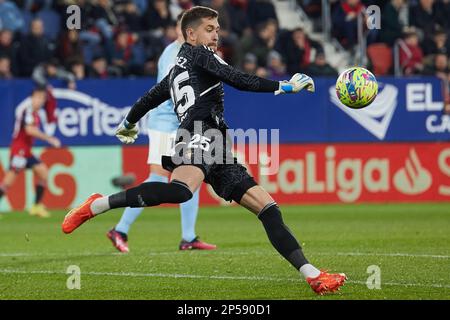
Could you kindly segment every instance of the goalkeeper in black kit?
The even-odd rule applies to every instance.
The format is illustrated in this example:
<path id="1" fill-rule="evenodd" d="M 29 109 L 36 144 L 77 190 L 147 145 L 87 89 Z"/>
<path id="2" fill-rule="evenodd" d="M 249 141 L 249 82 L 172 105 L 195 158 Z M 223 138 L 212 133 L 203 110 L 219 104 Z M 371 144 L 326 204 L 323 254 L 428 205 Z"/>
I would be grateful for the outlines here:
<path id="1" fill-rule="evenodd" d="M 231 148 L 226 138 L 227 125 L 224 120 L 223 82 L 238 89 L 246 91 L 276 93 L 296 93 L 304 89 L 314 92 L 314 82 L 310 77 L 302 74 L 296 74 L 288 81 L 274 81 L 243 73 L 230 66 L 216 54 L 219 30 L 218 13 L 210 8 L 197 6 L 185 12 L 180 23 L 185 41 L 180 50 L 175 65 L 166 77 L 136 102 L 117 130 L 116 135 L 124 144 L 133 143 L 137 137 L 138 131 L 136 124 L 146 113 L 168 99 L 172 99 L 180 124 L 177 134 L 174 155 L 161 158 L 163 167 L 172 172 L 170 183 L 149 182 L 109 196 L 93 194 L 84 203 L 67 214 L 62 225 L 63 233 L 70 233 L 86 221 L 111 209 L 126 207 L 142 207 L 155 206 L 165 203 L 182 203 L 190 199 L 203 182 L 209 183 L 218 195 L 228 201 L 235 201 L 255 214 L 261 221 L 270 241 L 277 251 L 303 275 L 310 286 L 318 295 L 336 291 L 343 285 L 346 279 L 345 274 L 331 274 L 318 269 L 308 262 L 297 240 L 283 221 L 279 207 L 272 197 L 250 176 L 244 166 L 238 163 L 232 154 Z"/>

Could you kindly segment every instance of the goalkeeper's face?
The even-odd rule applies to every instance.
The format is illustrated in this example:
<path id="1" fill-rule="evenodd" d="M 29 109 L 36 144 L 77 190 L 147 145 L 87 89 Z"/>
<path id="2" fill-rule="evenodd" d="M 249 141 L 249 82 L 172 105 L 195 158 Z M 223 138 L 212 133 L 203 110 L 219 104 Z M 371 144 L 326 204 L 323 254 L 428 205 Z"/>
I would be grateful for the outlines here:
<path id="1" fill-rule="evenodd" d="M 218 46 L 219 34 L 220 27 L 217 18 L 202 18 L 202 23 L 193 29 L 192 36 L 195 42 L 195 46 L 205 45 L 216 51 Z"/>

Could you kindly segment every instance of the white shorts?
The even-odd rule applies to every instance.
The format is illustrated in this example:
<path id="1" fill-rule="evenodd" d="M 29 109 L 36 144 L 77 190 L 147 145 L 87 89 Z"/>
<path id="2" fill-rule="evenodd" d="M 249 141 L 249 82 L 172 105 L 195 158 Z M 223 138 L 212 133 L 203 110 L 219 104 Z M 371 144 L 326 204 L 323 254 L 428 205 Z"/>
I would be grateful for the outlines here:
<path id="1" fill-rule="evenodd" d="M 164 155 L 170 156 L 174 154 L 174 148 L 176 135 L 176 131 L 172 132 L 165 132 L 154 130 L 148 129 L 149 146 L 149 150 L 147 164 L 154 164 L 161 165 L 161 157 Z"/>

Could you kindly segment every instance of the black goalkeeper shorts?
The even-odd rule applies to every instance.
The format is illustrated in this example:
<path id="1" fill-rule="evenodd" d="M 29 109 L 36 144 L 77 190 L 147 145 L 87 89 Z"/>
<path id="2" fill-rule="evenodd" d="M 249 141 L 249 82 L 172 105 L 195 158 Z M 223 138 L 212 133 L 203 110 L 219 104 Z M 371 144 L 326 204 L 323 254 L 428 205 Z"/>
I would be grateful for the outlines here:
<path id="1" fill-rule="evenodd" d="M 227 201 L 233 200 L 239 203 L 246 191 L 257 184 L 244 166 L 238 163 L 231 150 L 231 142 L 228 138 L 224 129 L 219 129 L 209 121 L 197 122 L 202 124 L 189 130 L 181 129 L 177 131 L 175 150 L 174 156 L 162 156 L 162 167 L 169 171 L 173 171 L 177 167 L 181 165 L 193 165 L 201 169 L 205 176 L 204 181 L 212 186 L 216 194 Z"/>

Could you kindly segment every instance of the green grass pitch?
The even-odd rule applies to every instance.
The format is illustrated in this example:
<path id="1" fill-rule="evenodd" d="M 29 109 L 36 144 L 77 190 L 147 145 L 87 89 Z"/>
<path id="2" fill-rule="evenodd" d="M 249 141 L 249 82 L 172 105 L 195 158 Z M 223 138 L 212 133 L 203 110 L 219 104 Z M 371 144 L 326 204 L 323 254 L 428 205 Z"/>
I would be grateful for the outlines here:
<path id="1" fill-rule="evenodd" d="M 217 208 L 205 207 L 200 209 L 196 231 L 204 240 L 219 245 L 216 251 L 177 251 L 180 238 L 180 216 L 177 208 L 147 208 L 130 230 L 130 254 L 118 254 L 104 234 L 120 219 L 120 210 L 104 214 L 90 221 L 70 235 L 63 235 L 60 226 L 65 212 L 54 212 L 51 219 L 41 219 L 22 213 L 0 215 L 0 299 L 224 299 L 446 299 L 450 299 L 450 203 L 438 204 L 425 204 L 282 206 L 284 220 L 300 241 L 308 258 L 318 267 L 335 272 L 345 272 L 350 279 L 339 293 L 322 297 L 315 295 L 299 274 L 272 248 L 258 219 L 244 209 L 235 206 Z M 66 271 L 71 264 L 80 267 L 80 289 L 69 290 L 66 285 L 70 276 Z M 366 271 L 372 264 L 380 268 L 381 289 L 369 289 L 365 283 L 371 274 Z"/>

